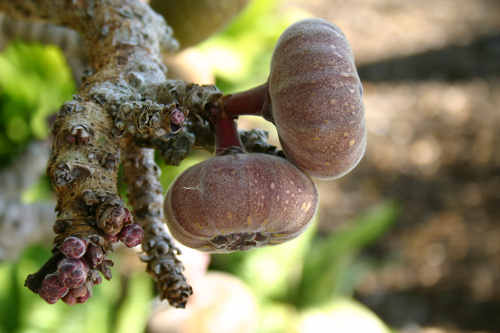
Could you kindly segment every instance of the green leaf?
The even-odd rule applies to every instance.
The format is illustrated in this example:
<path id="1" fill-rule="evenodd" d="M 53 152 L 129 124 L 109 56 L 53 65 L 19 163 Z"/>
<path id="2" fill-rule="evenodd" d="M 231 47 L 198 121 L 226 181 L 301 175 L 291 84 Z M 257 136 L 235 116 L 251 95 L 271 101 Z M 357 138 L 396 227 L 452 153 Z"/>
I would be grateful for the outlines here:
<path id="1" fill-rule="evenodd" d="M 350 224 L 346 229 L 336 232 L 325 238 L 314 242 L 307 253 L 300 283 L 293 298 L 296 305 L 300 307 L 309 306 L 327 301 L 337 295 L 348 295 L 352 292 L 353 280 L 357 277 L 350 274 L 352 266 L 358 252 L 364 247 L 376 240 L 393 225 L 398 214 L 398 209 L 396 203 L 388 202 L 372 210 Z"/>
<path id="2" fill-rule="evenodd" d="M 223 270 L 234 274 L 241 278 L 252 290 L 260 302 L 267 302 L 272 299 L 277 300 L 282 300 L 286 299 L 291 287 L 297 284 L 301 276 L 302 266 L 304 262 L 306 252 L 311 243 L 316 230 L 316 223 L 313 223 L 304 233 L 295 239 L 276 246 L 269 246 L 255 249 L 244 252 L 238 252 L 231 254 L 217 255 L 213 255 L 211 269 Z"/>
<path id="3" fill-rule="evenodd" d="M 150 314 L 151 304 L 153 297 L 152 291 L 153 291 L 151 278 L 144 273 L 139 273 L 131 276 L 128 283 L 125 299 L 118 310 L 115 332 L 126 333 L 131 333 L 142 332 L 146 326 L 148 318 Z"/>

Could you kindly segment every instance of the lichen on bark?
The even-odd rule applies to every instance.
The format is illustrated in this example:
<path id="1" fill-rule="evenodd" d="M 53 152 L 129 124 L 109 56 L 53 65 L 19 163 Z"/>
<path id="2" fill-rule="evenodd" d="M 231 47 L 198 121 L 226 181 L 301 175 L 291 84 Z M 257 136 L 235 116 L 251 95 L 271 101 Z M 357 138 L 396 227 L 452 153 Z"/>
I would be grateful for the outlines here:
<path id="1" fill-rule="evenodd" d="M 83 42 L 82 63 L 88 64 L 89 69 L 83 77 L 77 94 L 60 108 L 52 130 L 53 143 L 47 171 L 57 196 L 56 219 L 53 229 L 56 234 L 52 256 L 40 270 L 27 278 L 26 286 L 35 292 L 41 291 L 48 275 L 52 278 L 65 256 L 61 251 L 63 242 L 72 236 L 82 240 L 87 252 L 82 258 L 88 289 L 101 281 L 100 274 L 110 280 L 112 261 L 105 257 L 122 237 L 121 230 L 136 222 L 144 231 L 141 259 L 147 264 L 147 270 L 156 281 L 161 299 L 167 299 L 173 306 L 184 307 L 192 290 L 182 273 L 183 267 L 177 256 L 180 252 L 170 238 L 164 224 L 162 187 L 158 179 L 159 168 L 154 161 L 154 149 L 158 150 L 168 164 L 178 165 L 196 147 L 213 151 L 214 145 L 213 113 L 222 108 L 222 93 L 214 85 L 200 85 L 167 79 L 167 69 L 162 62 L 162 53 L 177 49 L 178 44 L 162 17 L 138 0 L 42 0 L 34 2 L 30 0 L 0 0 L 0 11 L 12 18 L 54 24 L 48 29 L 56 29 L 60 26 L 76 31 Z M 279 155 L 275 147 L 268 145 L 266 134 L 254 131 L 241 134 L 247 150 Z M 123 163 L 124 179 L 128 186 L 128 197 L 132 211 L 131 215 L 117 191 L 118 171 Z M 43 294 L 49 304 L 58 300 L 56 296 Z"/>
<path id="2" fill-rule="evenodd" d="M 14 0 L 0 2 L 0 11 L 19 19 L 44 21 L 67 27 L 79 32 L 87 47 L 88 60 L 92 72 L 84 78 L 77 95 L 61 107 L 53 127 L 53 143 L 47 171 L 57 195 L 57 220 L 54 225 L 56 236 L 52 257 L 40 271 L 28 277 L 26 285 L 35 292 L 39 292 L 46 275 L 54 272 L 63 256 L 58 248 L 68 236 L 77 236 L 106 254 L 112 250 L 122 227 L 133 221 L 117 192 L 117 173 L 127 145 L 134 147 L 134 140 L 140 141 L 142 146 L 153 146 L 161 138 L 170 135 L 172 126 L 170 116 L 174 110 L 180 110 L 186 118 L 190 112 L 201 113 L 206 104 L 214 101 L 220 94 L 214 86 L 204 87 L 166 79 L 167 70 L 161 60 L 161 51 L 176 49 L 177 43 L 165 22 L 146 5 L 132 0 L 84 1 L 45 0 L 41 1 Z M 162 217 L 151 207 L 160 206 L 161 188 L 150 166 L 150 153 L 138 148 L 134 151 L 145 164 L 133 163 L 128 146 L 126 153 L 128 163 L 126 169 L 133 175 L 144 166 L 151 193 L 140 192 L 134 185 L 137 180 L 130 176 L 131 199 L 136 219 L 146 231 L 144 247 L 148 260 L 148 269 L 159 283 L 160 296 L 175 306 L 183 306 L 192 291 L 182 275 L 182 265 L 176 257 L 177 251 L 162 226 Z M 111 261 L 104 259 L 90 265 L 89 282 L 98 283 L 95 272 L 99 271 L 107 278 L 111 278 L 109 268 Z M 145 212 L 143 206 L 154 210 Z"/>
<path id="3" fill-rule="evenodd" d="M 168 299 L 169 303 L 177 307 L 184 307 L 188 296 L 192 294 L 192 288 L 187 283 L 182 273 L 183 267 L 177 256 L 180 252 L 171 239 L 166 229 L 163 212 L 163 198 L 162 187 L 159 181 L 160 170 L 154 160 L 154 150 L 141 148 L 131 143 L 125 148 L 124 167 L 125 181 L 128 187 L 128 198 L 133 210 L 136 221 L 144 228 L 145 233 L 142 248 L 144 252 L 140 259 L 147 264 L 147 271 L 156 281 L 160 297 Z"/>

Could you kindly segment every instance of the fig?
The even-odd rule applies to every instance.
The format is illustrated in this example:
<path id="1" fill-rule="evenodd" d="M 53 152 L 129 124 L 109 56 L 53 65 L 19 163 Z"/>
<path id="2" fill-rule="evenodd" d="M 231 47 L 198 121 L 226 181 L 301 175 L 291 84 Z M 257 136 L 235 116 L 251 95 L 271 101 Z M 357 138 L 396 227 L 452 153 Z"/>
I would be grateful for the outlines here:
<path id="1" fill-rule="evenodd" d="M 219 155 L 191 167 L 178 176 L 170 187 L 165 200 L 164 208 L 170 232 L 179 242 L 189 247 L 208 252 L 229 252 L 254 248 L 269 244 L 278 244 L 296 237 L 303 232 L 314 216 L 318 206 L 318 192 L 312 180 L 300 170 L 283 158 L 259 153 L 233 153 Z"/>
<path id="2" fill-rule="evenodd" d="M 277 129 L 278 135 L 287 159 L 305 172 L 314 177 L 325 179 L 336 179 L 348 173 L 358 164 L 364 154 L 366 145 L 366 133 L 364 111 L 362 100 L 362 85 L 355 66 L 353 53 L 345 36 L 338 27 L 324 20 L 315 18 L 298 22 L 287 28 L 279 38 L 272 57 L 270 74 L 267 83 L 250 90 L 227 96 L 222 99 L 224 111 L 230 116 L 235 117 L 245 114 L 260 115 L 273 122 Z"/>
<path id="3" fill-rule="evenodd" d="M 277 128 L 280 140 L 286 155 L 290 161 L 311 175 L 320 178 L 339 178 L 354 168 L 363 156 L 366 144 L 366 133 L 362 100 L 362 85 L 356 70 L 353 54 L 346 38 L 339 28 L 329 22 L 319 19 L 309 19 L 291 25 L 280 37 L 273 54 L 269 79 L 269 91 L 272 119 Z"/>

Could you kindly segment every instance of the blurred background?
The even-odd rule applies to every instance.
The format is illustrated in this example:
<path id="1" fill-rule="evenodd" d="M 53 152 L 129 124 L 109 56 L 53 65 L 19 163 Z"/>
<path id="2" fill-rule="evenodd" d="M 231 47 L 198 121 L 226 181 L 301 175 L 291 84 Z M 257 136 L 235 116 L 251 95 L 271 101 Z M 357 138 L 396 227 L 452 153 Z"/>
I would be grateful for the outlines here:
<path id="1" fill-rule="evenodd" d="M 281 32 L 292 23 L 310 16 L 322 17 L 340 26 L 351 43 L 363 84 L 368 133 L 367 155 L 353 172 L 336 182 L 318 182 L 322 202 L 315 225 L 299 238 L 284 245 L 228 255 L 207 256 L 186 249 L 182 257 L 195 292 L 187 310 L 174 310 L 154 300 L 154 286 L 133 250 L 117 249 L 113 281 L 97 286 L 93 297 L 86 304 L 70 307 L 64 304 L 49 306 L 23 286 L 24 279 L 45 261 L 50 254 L 53 196 L 43 170 L 47 151 L 48 119 L 75 90 L 75 83 L 58 47 L 4 41 L 0 35 L 0 251 L 0 332 L 263 332 L 394 332 L 457 333 L 500 332 L 500 23 L 500 2 L 495 0 L 348 0 L 254 0 L 227 28 L 201 44 L 166 59 L 171 74 L 197 83 L 216 83 L 226 94 L 248 88 L 266 81 L 273 47 Z M 197 151 L 179 167 L 166 166 L 160 161 L 164 189 L 185 168 L 210 156 Z M 247 116 L 239 121 L 242 128 L 259 127 L 271 131 L 271 141 L 278 144 L 271 124 Z M 28 173 L 25 165 L 42 166 Z"/>

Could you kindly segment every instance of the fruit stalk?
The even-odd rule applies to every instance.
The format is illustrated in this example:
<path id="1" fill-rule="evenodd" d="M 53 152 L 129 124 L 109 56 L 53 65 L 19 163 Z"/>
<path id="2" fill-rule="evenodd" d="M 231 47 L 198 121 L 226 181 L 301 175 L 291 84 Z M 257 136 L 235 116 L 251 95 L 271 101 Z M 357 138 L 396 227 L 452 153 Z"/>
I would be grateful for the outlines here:
<path id="1" fill-rule="evenodd" d="M 222 99 L 223 109 L 228 116 L 234 118 L 244 115 L 250 115 L 263 116 L 265 119 L 272 120 L 269 108 L 269 99 L 268 86 L 267 82 L 254 88 L 241 92 L 224 96 Z"/>
<path id="2" fill-rule="evenodd" d="M 216 112 L 215 124 L 216 146 L 216 155 L 223 155 L 230 152 L 244 152 L 244 149 L 240 140 L 237 128 L 236 122 L 232 118 L 227 116 L 223 110 L 218 111 L 220 112 Z"/>
<path id="3" fill-rule="evenodd" d="M 341 177 L 350 171 L 357 165 L 364 154 L 366 143 L 366 131 L 362 98 L 362 85 L 356 70 L 353 53 L 344 34 L 337 26 L 320 19 L 308 19 L 296 23 L 286 29 L 280 37 L 273 53 L 270 75 L 267 82 L 250 90 L 222 97 L 223 111 L 230 117 L 235 118 L 241 115 L 259 115 L 272 122 L 276 127 L 283 149 L 288 160 L 310 175 L 318 178 L 333 179 Z"/>

